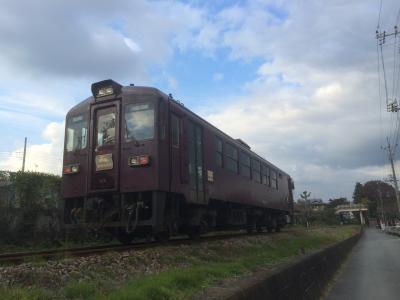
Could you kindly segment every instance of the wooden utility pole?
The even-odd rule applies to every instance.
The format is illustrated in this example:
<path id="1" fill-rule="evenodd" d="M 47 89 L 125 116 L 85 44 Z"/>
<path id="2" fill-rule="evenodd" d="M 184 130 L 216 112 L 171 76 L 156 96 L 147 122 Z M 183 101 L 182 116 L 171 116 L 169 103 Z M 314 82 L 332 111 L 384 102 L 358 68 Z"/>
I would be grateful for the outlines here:
<path id="1" fill-rule="evenodd" d="M 25 170 L 25 166 L 26 154 L 27 138 L 28 137 L 25 137 L 24 144 L 23 160 L 22 165 L 22 172 L 26 171 Z"/>
<path id="2" fill-rule="evenodd" d="M 300 196 L 303 200 L 304 198 L 305 204 L 305 213 L 306 223 L 306 227 L 308 228 L 310 227 L 309 220 L 309 208 L 310 208 L 309 206 L 307 210 L 307 201 L 309 196 L 310 198 L 311 192 L 304 191 Z"/>
<path id="3" fill-rule="evenodd" d="M 388 153 L 388 157 L 391 164 L 392 174 L 392 180 L 394 184 L 398 211 L 398 212 L 400 216 L 400 203 L 399 192 L 398 183 L 395 170 L 394 163 L 394 152 L 390 144 L 389 139 L 388 137 L 387 140 L 388 146 L 384 148 Z M 396 144 L 395 147 L 397 146 Z"/>
<path id="4" fill-rule="evenodd" d="M 377 191 L 379 196 L 380 204 L 381 216 L 380 220 L 381 218 L 381 226 L 383 226 L 382 223 L 385 223 L 384 207 L 383 204 L 382 193 L 380 189 L 378 189 L 378 191 Z"/>

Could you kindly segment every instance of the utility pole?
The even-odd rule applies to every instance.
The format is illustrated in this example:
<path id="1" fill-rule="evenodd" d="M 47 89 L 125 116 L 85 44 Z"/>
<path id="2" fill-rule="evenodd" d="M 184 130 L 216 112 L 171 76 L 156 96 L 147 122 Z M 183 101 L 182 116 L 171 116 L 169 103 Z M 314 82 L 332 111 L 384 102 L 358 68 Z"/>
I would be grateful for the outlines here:
<path id="1" fill-rule="evenodd" d="M 394 185 L 398 211 L 400 216 L 400 201 L 399 194 L 398 183 L 395 171 L 394 162 L 394 152 L 390 144 L 389 139 L 387 136 L 387 140 L 388 146 L 383 149 L 388 151 L 388 157 L 391 164 L 392 174 L 392 178 Z M 397 146 L 396 144 L 395 147 Z"/>
<path id="2" fill-rule="evenodd" d="M 379 196 L 380 202 L 381 218 L 380 225 L 381 223 L 381 227 L 382 229 L 384 225 L 382 225 L 386 223 L 385 222 L 384 209 L 383 204 L 382 193 L 380 189 L 378 189 L 378 192 L 377 190 Z"/>
<path id="3" fill-rule="evenodd" d="M 305 209 L 306 225 L 308 229 L 310 226 L 309 221 L 310 213 L 309 211 L 310 207 L 309 206 L 307 210 L 307 201 L 309 196 L 310 198 L 311 192 L 304 191 L 300 196 L 303 200 L 304 198 L 305 204 Z"/>
<path id="4" fill-rule="evenodd" d="M 26 171 L 25 170 L 25 166 L 26 154 L 27 138 L 28 137 L 25 137 L 24 144 L 23 160 L 22 165 L 22 172 Z"/>
<path id="5" fill-rule="evenodd" d="M 376 37 L 378 41 L 378 45 L 380 46 L 381 52 L 382 65 L 384 74 L 385 93 L 386 99 L 387 111 L 390 112 L 396 112 L 396 113 L 400 111 L 400 104 L 395 97 L 395 95 L 391 95 L 394 97 L 390 99 L 388 92 L 387 82 L 386 78 L 385 67 L 383 56 L 382 48 L 383 46 L 386 42 L 386 38 L 394 36 L 396 39 L 400 32 L 397 26 L 394 26 L 394 28 L 393 32 L 389 32 L 389 33 L 385 31 L 381 32 L 377 29 L 376 32 Z"/>

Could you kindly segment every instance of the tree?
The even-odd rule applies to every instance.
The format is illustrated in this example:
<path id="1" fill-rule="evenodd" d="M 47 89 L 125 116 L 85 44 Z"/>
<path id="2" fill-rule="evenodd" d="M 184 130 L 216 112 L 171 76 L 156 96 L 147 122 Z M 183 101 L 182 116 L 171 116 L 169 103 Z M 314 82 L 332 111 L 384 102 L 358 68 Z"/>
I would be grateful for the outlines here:
<path id="1" fill-rule="evenodd" d="M 389 184 L 379 180 L 365 182 L 363 188 L 362 197 L 368 199 L 368 204 L 369 216 L 374 218 L 381 215 L 383 209 L 383 214 L 388 218 L 394 218 L 397 214 L 397 206 L 395 192 L 394 188 Z"/>
<path id="2" fill-rule="evenodd" d="M 310 226 L 309 221 L 311 217 L 310 207 L 310 203 L 307 203 L 309 196 L 310 198 L 311 192 L 303 191 L 303 193 L 299 196 L 304 200 L 305 206 L 305 217 L 307 229 Z"/>
<path id="3" fill-rule="evenodd" d="M 355 188 L 353 194 L 353 202 L 354 204 L 358 204 L 361 203 L 362 196 L 363 190 L 363 185 L 361 183 L 357 182 L 355 186 Z"/>
<path id="4" fill-rule="evenodd" d="M 302 195 L 301 193 L 300 196 L 303 200 L 308 201 L 306 200 L 310 197 L 311 193 L 312 192 L 303 191 Z"/>
<path id="5" fill-rule="evenodd" d="M 349 201 L 347 201 L 347 198 L 341 197 L 343 198 L 329 199 L 329 206 L 332 208 L 334 208 L 339 205 L 345 205 L 349 204 Z"/>

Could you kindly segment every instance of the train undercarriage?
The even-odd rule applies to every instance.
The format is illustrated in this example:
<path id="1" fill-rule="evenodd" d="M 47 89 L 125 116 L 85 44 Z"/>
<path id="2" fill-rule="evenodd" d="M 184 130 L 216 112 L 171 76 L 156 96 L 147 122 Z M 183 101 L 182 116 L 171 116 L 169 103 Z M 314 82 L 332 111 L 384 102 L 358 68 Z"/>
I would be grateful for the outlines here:
<path id="1" fill-rule="evenodd" d="M 121 194 L 105 194 L 84 198 L 75 198 L 65 199 L 64 210 L 64 222 L 66 230 L 80 227 L 95 231 L 107 231 L 123 243 L 129 243 L 135 238 L 154 238 L 158 240 L 166 240 L 171 236 L 186 234 L 191 238 L 195 238 L 206 232 L 220 230 L 245 229 L 250 233 L 254 231 L 273 230 L 279 231 L 286 223 L 286 212 L 272 209 L 244 205 L 216 200 L 211 200 L 208 205 L 200 205 L 188 204 L 182 195 L 155 191 Z"/>

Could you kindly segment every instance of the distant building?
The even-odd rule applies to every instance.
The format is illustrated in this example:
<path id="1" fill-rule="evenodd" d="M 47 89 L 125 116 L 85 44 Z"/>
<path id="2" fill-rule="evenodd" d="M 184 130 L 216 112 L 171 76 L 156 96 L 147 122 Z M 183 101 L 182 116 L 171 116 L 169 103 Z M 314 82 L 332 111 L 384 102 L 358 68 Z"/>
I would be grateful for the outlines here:
<path id="1" fill-rule="evenodd" d="M 321 199 L 310 199 L 310 204 L 311 210 L 316 211 L 321 211 L 325 209 L 325 208 L 328 204 L 323 202 L 323 200 Z"/>

